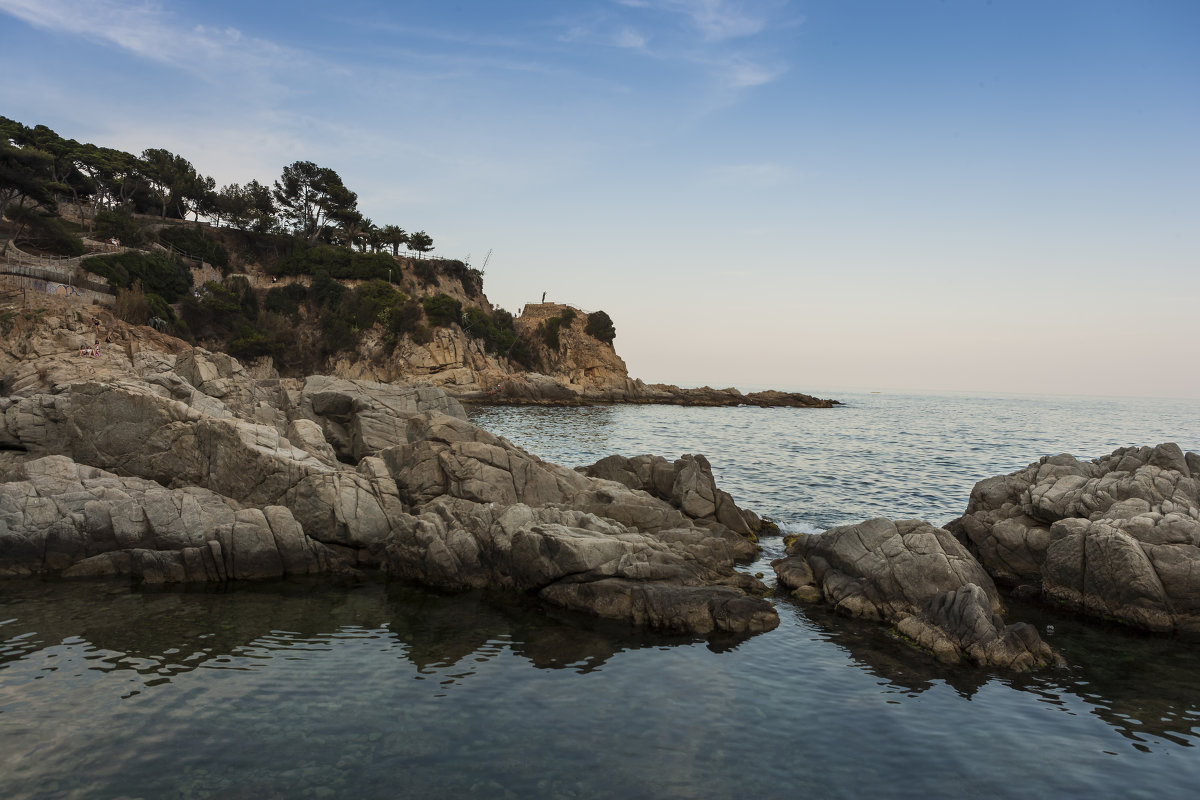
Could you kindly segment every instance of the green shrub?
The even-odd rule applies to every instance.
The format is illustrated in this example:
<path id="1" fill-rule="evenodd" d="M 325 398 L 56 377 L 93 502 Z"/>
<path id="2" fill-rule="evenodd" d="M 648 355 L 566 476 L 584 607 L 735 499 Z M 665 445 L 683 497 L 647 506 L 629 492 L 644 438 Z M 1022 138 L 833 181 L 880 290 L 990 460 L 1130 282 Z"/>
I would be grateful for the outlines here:
<path id="1" fill-rule="evenodd" d="M 462 312 L 461 303 L 445 294 L 440 293 L 435 295 L 424 297 L 423 302 L 424 311 L 429 323 L 435 327 L 442 327 L 459 322 Z"/>
<path id="2" fill-rule="evenodd" d="M 131 215 L 111 210 L 100 210 L 95 216 L 93 222 L 94 238 L 106 241 L 113 238 L 118 239 L 123 246 L 133 247 L 141 244 L 145 241 L 139 225 Z"/>
<path id="3" fill-rule="evenodd" d="M 145 292 L 157 294 L 172 304 L 191 289 L 192 281 L 190 270 L 177 259 L 162 253 L 146 253 L 131 251 L 123 253 L 89 257 L 80 262 L 83 269 L 104 277 L 114 289 L 130 287 L 136 279 L 141 281 Z"/>
<path id="4" fill-rule="evenodd" d="M 293 319 L 298 318 L 300 307 L 308 300 L 309 290 L 302 284 L 294 283 L 279 287 L 274 287 L 267 291 L 263 303 L 264 310 L 274 313 L 284 315 Z"/>
<path id="5" fill-rule="evenodd" d="M 387 253 L 364 253 L 352 251 L 347 248 L 322 244 L 310 245 L 302 240 L 295 240 L 289 253 L 279 258 L 271 271 L 277 275 L 315 275 L 319 271 L 325 271 L 333 278 L 344 280 L 369 280 L 376 279 L 387 281 L 390 274 L 399 274 L 399 264 Z"/>
<path id="6" fill-rule="evenodd" d="M 473 307 L 466 310 L 464 317 L 464 323 L 466 332 L 484 343 L 485 350 L 517 361 L 528 366 L 532 354 L 527 345 L 517 334 L 512 315 L 503 309 L 497 309 L 490 315 L 481 309 Z"/>
<path id="7" fill-rule="evenodd" d="M 25 224 L 23 238 L 30 242 L 43 252 L 66 257 L 76 257 L 82 255 L 86 250 L 82 239 L 67 227 L 61 218 L 35 209 L 10 206 L 6 213 L 9 218 Z"/>
<path id="8" fill-rule="evenodd" d="M 426 338 L 429 334 L 428 329 L 421 323 L 423 312 L 421 304 L 410 300 L 388 310 L 385 322 L 385 327 L 390 339 L 394 341 L 398 336 L 407 335 L 416 340 L 416 331 L 423 328 Z"/>
<path id="9" fill-rule="evenodd" d="M 561 346 L 559 333 L 562 322 L 561 317 L 556 316 L 548 319 L 539 324 L 538 330 L 547 347 L 553 350 L 558 350 Z"/>
<path id="10" fill-rule="evenodd" d="M 176 315 L 173 308 L 168 304 L 166 300 L 159 295 L 154 293 L 147 293 L 145 297 L 149 310 L 150 316 L 156 316 L 172 324 L 176 322 Z"/>
<path id="11" fill-rule="evenodd" d="M 253 359 L 268 355 L 276 358 L 282 354 L 282 348 L 279 342 L 273 340 L 262 331 L 248 325 L 240 325 L 235 336 L 228 344 L 229 353 L 240 359 Z"/>
<path id="12" fill-rule="evenodd" d="M 317 270 L 313 275 L 313 279 L 308 292 L 309 297 L 313 303 L 322 306 L 335 306 L 349 290 L 338 281 L 333 279 L 327 270 Z"/>
<path id="13" fill-rule="evenodd" d="M 417 324 L 410 334 L 411 341 L 419 345 L 423 345 L 429 343 L 432 339 L 432 331 L 423 324 Z"/>
<path id="14" fill-rule="evenodd" d="M 432 264 L 436 270 L 449 277 L 458 280 L 467 298 L 474 298 L 482 294 L 482 273 L 478 270 L 468 267 L 463 261 L 451 259 L 432 259 L 424 263 Z"/>
<path id="15" fill-rule="evenodd" d="M 423 286 L 431 286 L 436 284 L 438 280 L 437 271 L 432 260 L 418 260 L 411 263 L 414 274 Z"/>
<path id="16" fill-rule="evenodd" d="M 615 327 L 611 319 L 607 313 L 601 310 L 588 315 L 587 321 L 584 332 L 603 342 L 611 344 L 616 337 Z"/>
<path id="17" fill-rule="evenodd" d="M 202 260 L 224 271 L 229 268 L 229 254 L 224 246 L 207 235 L 198 227 L 172 226 L 161 229 L 157 234 L 160 242 L 174 247 L 184 255 Z"/>

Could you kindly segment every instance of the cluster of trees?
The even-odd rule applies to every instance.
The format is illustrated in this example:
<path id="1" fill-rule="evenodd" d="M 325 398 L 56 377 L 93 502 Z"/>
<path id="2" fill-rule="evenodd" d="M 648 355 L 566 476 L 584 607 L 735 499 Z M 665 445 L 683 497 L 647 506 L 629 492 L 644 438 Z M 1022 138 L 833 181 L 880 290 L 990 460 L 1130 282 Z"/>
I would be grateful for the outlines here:
<path id="1" fill-rule="evenodd" d="M 433 238 L 424 231 L 408 232 L 394 224 L 378 226 L 358 209 L 356 193 L 347 188 L 335 170 L 307 161 L 297 161 L 283 168 L 280 178 L 268 186 L 256 180 L 217 188 L 214 179 L 200 173 L 185 157 L 160 148 L 147 149 L 138 155 L 63 138 L 43 124 L 31 128 L 0 116 L 0 212 L 27 231 L 54 228 L 60 202 L 69 201 L 77 207 L 85 225 L 92 230 L 98 211 L 153 214 L 165 219 L 205 218 L 213 223 L 255 233 L 290 233 L 314 245 L 319 242 L 374 253 L 390 252 L 397 257 L 402 246 L 420 258 L 433 249 Z"/>
<path id="2" fill-rule="evenodd" d="M 148 315 L 161 318 L 187 339 L 213 341 L 241 358 L 265 355 L 295 363 L 301 351 L 309 361 L 356 345 L 359 332 L 378 323 L 391 341 L 404 334 L 418 343 L 430 340 L 431 328 L 458 323 L 492 351 L 529 366 L 534 355 L 517 335 L 511 313 L 462 307 L 460 302 L 440 292 L 418 301 L 391 284 L 401 246 L 416 255 L 413 272 L 421 286 L 435 286 L 441 276 L 459 280 L 468 299 L 482 293 L 482 273 L 462 261 L 424 258 L 435 246 L 426 231 L 409 232 L 394 224 L 378 226 L 358 209 L 358 199 L 333 169 L 302 160 L 284 167 L 279 179 L 268 185 L 256 180 L 217 188 L 214 179 L 200 173 L 185 157 L 161 148 L 146 149 L 139 155 L 64 138 L 42 124 L 31 128 L 0 115 L 0 213 L 18 226 L 15 238 L 35 239 L 41 248 L 66 255 L 82 255 L 81 229 L 136 247 L 145 234 L 133 214 L 150 214 L 164 220 L 192 218 L 245 232 L 250 242 L 272 241 L 278 257 L 271 268 L 276 275 L 313 275 L 312 286 L 289 285 L 270 289 L 261 300 L 244 278 L 232 276 L 192 291 L 190 271 L 176 256 L 159 253 L 130 252 L 88 259 L 88 270 L 106 277 L 118 293 L 118 312 L 130 322 L 144 323 Z M 171 226 L 157 232 L 158 240 L 227 271 L 230 255 L 221 244 L 195 227 Z M 315 349 L 297 343 L 300 318 L 317 320 L 321 338 Z M 59 207 L 73 204 L 81 224 L 65 224 Z M 366 281 L 352 290 L 340 280 Z M 556 340 L 557 328 L 542 335 Z"/>
<path id="3" fill-rule="evenodd" d="M 560 330 L 564 325 L 569 326 L 577 317 L 576 311 L 568 306 L 561 314 L 549 318 L 538 324 L 538 332 L 549 349 L 557 351 L 561 347 Z M 615 326 L 607 313 L 602 310 L 589 314 L 585 320 L 584 333 L 610 345 L 616 337 Z"/>

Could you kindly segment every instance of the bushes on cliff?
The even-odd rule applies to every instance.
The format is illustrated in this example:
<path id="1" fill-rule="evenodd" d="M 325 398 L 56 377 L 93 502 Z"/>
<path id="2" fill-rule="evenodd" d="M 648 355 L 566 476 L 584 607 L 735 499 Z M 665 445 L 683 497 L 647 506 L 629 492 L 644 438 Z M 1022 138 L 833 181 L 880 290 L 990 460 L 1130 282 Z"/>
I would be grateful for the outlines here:
<path id="1" fill-rule="evenodd" d="M 532 360 L 532 352 L 525 341 L 518 336 L 511 313 L 503 309 L 496 309 L 490 315 L 482 309 L 471 307 L 464 314 L 464 329 L 467 334 L 481 340 L 486 351 L 502 356 L 528 367 Z"/>
<path id="2" fill-rule="evenodd" d="M 303 284 L 296 283 L 283 286 L 270 288 L 264 297 L 263 306 L 264 310 L 289 317 L 294 320 L 298 318 L 301 306 L 308 300 L 309 291 Z"/>
<path id="3" fill-rule="evenodd" d="M 97 212 L 93 220 L 93 234 L 94 238 L 105 241 L 115 238 L 124 246 L 133 247 L 142 243 L 144 239 L 140 226 L 134 218 L 129 214 L 111 210 L 102 210 Z"/>
<path id="4" fill-rule="evenodd" d="M 390 270 L 398 274 L 398 263 L 387 253 L 361 253 L 342 247 L 320 244 L 311 245 L 302 240 L 294 240 L 291 250 L 277 260 L 271 271 L 277 275 L 315 275 L 319 271 L 326 271 L 330 277 L 343 280 L 388 280 Z"/>
<path id="5" fill-rule="evenodd" d="M 433 261 L 419 260 L 411 262 L 411 267 L 414 274 L 422 286 L 432 286 L 437 283 L 438 275 Z"/>
<path id="6" fill-rule="evenodd" d="M 61 218 L 36 208 L 12 204 L 4 209 L 4 216 L 19 225 L 19 237 L 43 252 L 61 256 L 74 257 L 82 255 L 86 250 L 81 237 L 69 230 Z"/>
<path id="7" fill-rule="evenodd" d="M 207 235 L 200 228 L 181 226 L 165 227 L 158 232 L 158 238 L 161 243 L 172 246 L 184 255 L 202 260 L 218 268 L 223 272 L 227 271 L 229 266 L 229 253 L 223 245 Z"/>
<path id="8" fill-rule="evenodd" d="M 607 313 L 601 310 L 588 315 L 587 321 L 585 327 L 585 333 L 592 336 L 600 341 L 611 344 L 616 337 L 615 327 L 611 319 Z"/>
<path id="9" fill-rule="evenodd" d="M 83 269 L 104 277 L 114 289 L 131 287 L 134 281 L 140 280 L 146 292 L 156 294 L 173 303 L 188 292 L 192 286 L 191 271 L 177 259 L 162 253 L 147 253 L 130 251 L 122 253 L 90 257 L 83 260 L 81 264 Z"/>
<path id="10" fill-rule="evenodd" d="M 401 335 L 408 335 L 415 343 L 424 344 L 430 340 L 430 333 L 427 327 L 422 324 L 424 316 L 422 305 L 412 300 L 408 300 L 387 310 L 384 326 L 388 339 L 393 342 Z"/>
<path id="11" fill-rule="evenodd" d="M 321 311 L 322 341 L 333 351 L 352 349 L 357 343 L 359 333 L 377 323 L 383 323 L 386 336 L 394 338 L 396 328 L 402 328 L 409 333 L 420 316 L 420 309 L 386 280 L 373 280 L 360 285 L 351 291 L 341 286 L 342 291 L 337 291 L 314 280 L 312 295 L 326 298 Z"/>
<path id="12" fill-rule="evenodd" d="M 462 314 L 462 306 L 460 302 L 442 293 L 425 297 L 422 302 L 425 314 L 430 324 L 436 327 L 443 327 L 460 321 Z"/>
<path id="13" fill-rule="evenodd" d="M 559 315 L 551 317 L 539 324 L 538 330 L 543 340 L 550 349 L 558 350 L 561 345 L 559 333 L 562 326 L 569 325 L 577 316 L 576 310 L 567 307 Z"/>
<path id="14" fill-rule="evenodd" d="M 469 267 L 463 261 L 451 259 L 438 259 L 432 261 L 442 273 L 458 281 L 467 297 L 472 299 L 478 297 L 482 292 L 482 273 L 478 270 Z"/>

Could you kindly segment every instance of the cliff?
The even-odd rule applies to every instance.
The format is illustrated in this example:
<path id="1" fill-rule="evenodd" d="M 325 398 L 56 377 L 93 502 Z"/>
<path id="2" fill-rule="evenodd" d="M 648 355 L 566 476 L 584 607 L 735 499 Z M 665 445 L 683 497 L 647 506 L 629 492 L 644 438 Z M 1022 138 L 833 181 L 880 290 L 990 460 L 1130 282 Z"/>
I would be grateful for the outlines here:
<path id="1" fill-rule="evenodd" d="M 168 352 L 195 345 L 230 354 L 264 374 L 295 378 L 314 374 L 391 383 L 429 382 L 465 402 L 507 404 L 663 403 L 676 405 L 830 407 L 837 402 L 794 393 L 766 392 L 745 395 L 735 389 L 687 388 L 634 380 L 612 343 L 616 333 L 606 313 L 589 314 L 566 304 L 550 303 L 528 304 L 517 317 L 494 307 L 483 292 L 482 273 L 459 261 L 354 254 L 371 262 L 357 273 L 367 277 L 331 279 L 321 275 L 321 258 L 288 251 L 290 238 L 253 237 L 241 232 L 202 226 L 188 229 L 229 256 L 223 273 L 200 259 L 184 257 L 193 288 L 171 305 L 171 323 L 159 326 L 188 339 L 160 345 Z M 86 329 L 74 330 L 82 317 L 94 318 L 113 308 L 111 295 L 66 298 L 58 316 L 64 327 L 56 334 L 80 345 L 92 344 Z M 49 305 L 51 299 L 37 290 L 54 288 L 44 280 L 5 274 L 0 283 L 31 295 L 37 305 Z M 70 263 L 58 282 L 71 285 L 91 276 L 87 259 Z M 15 273 L 11 255 L 0 259 L 0 272 Z M 164 225 L 156 222 L 146 227 L 148 237 Z M 116 317 L 109 313 L 106 331 L 115 330 Z M 324 257 L 349 251 L 326 247 Z M 296 259 L 310 259 L 298 273 Z M 135 339 L 149 334 L 121 333 Z"/>

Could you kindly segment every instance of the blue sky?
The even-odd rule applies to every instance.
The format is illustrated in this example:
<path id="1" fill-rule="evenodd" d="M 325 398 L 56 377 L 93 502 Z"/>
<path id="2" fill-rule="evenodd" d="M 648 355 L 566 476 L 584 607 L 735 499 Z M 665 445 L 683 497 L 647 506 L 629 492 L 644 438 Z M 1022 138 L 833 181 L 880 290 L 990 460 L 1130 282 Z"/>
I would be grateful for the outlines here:
<path id="1" fill-rule="evenodd" d="M 284 165 L 301 158 L 337 169 L 370 219 L 432 234 L 438 254 L 480 262 L 491 248 L 484 287 L 492 301 L 513 311 L 540 296 L 611 314 L 632 375 L 651 381 L 828 391 L 856 388 L 1200 396 L 1200 2 L 1031 2 L 855 2 L 851 0 L 526 0 L 522 2 L 125 2 L 121 0 L 0 0 L 0 114 L 71 137 L 136 152 L 159 146 L 182 154 L 220 183 L 275 180 Z"/>

